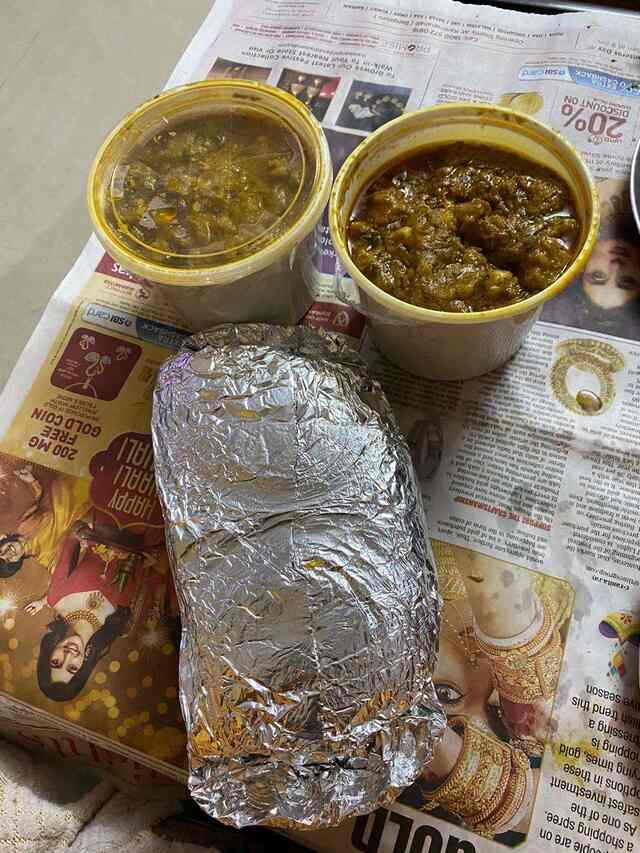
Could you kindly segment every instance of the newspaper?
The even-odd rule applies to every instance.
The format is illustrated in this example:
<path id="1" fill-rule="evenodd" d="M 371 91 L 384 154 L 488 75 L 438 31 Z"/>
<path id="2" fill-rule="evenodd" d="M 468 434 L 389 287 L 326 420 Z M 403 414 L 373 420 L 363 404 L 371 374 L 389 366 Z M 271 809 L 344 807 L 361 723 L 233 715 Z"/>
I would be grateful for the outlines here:
<path id="1" fill-rule="evenodd" d="M 381 359 L 367 335 L 364 319 L 335 299 L 333 251 L 325 219 L 317 228 L 316 303 L 303 322 L 352 335 L 381 379 L 410 443 L 426 500 L 444 601 L 441 653 L 435 680 L 450 723 L 435 762 L 395 805 L 332 832 L 304 836 L 312 848 L 397 853 L 477 853 L 521 845 L 527 851 L 569 850 L 590 853 L 640 849 L 640 703 L 637 644 L 640 633 L 640 449 L 640 246 L 628 204 L 628 179 L 640 113 L 640 28 L 624 16 L 574 14 L 541 16 L 459 4 L 446 0 L 236 0 L 218 0 L 168 81 L 170 86 L 208 77 L 241 77 L 275 84 L 303 100 L 325 128 L 336 170 L 366 134 L 406 111 L 442 102 L 472 100 L 511 105 L 557 128 L 580 149 L 599 184 L 603 216 L 599 242 L 583 276 L 548 306 L 522 349 L 506 367 L 473 381 L 436 383 L 406 375 Z M 41 467 L 90 483 L 92 502 L 120 524 L 158 526 L 149 461 L 149 409 L 157 368 L 189 330 L 154 287 L 113 263 L 93 237 L 55 294 L 4 390 L 0 412 L 3 482 L 16 477 L 31 487 Z M 0 543 L 1 568 L 29 547 L 1 487 L 1 527 L 9 532 Z M 14 695 L 32 702 L 36 688 L 16 681 Z M 19 581 L 19 572 L 0 579 L 5 599 Z M 17 609 L 5 626 L 30 618 Z M 34 666 L 24 676 L 34 682 Z"/>

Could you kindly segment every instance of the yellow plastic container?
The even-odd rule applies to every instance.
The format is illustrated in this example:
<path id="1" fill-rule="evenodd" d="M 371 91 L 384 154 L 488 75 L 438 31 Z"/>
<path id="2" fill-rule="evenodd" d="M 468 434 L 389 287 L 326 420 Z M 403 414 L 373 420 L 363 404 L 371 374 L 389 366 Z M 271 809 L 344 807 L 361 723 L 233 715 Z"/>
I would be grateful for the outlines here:
<path id="1" fill-rule="evenodd" d="M 598 195 L 592 178 L 580 154 L 567 140 L 547 126 L 526 115 L 504 107 L 471 103 L 456 103 L 432 107 L 407 114 L 390 122 L 369 136 L 345 161 L 335 181 L 330 201 L 329 220 L 332 239 L 342 267 L 357 286 L 361 305 L 380 350 L 395 364 L 419 376 L 443 380 L 465 379 L 484 374 L 502 365 L 518 350 L 541 310 L 543 303 L 560 293 L 583 270 L 597 238 L 599 219 Z M 370 181 L 392 163 L 428 146 L 447 144 L 458 141 L 480 143 L 510 149 L 553 170 L 563 178 L 572 190 L 581 224 L 578 240 L 579 249 L 573 262 L 554 283 L 544 290 L 514 305 L 476 313 L 449 313 L 413 306 L 386 293 L 370 281 L 354 264 L 349 253 L 346 232 L 354 205 Z"/>
<path id="2" fill-rule="evenodd" d="M 155 283 L 162 288 L 191 330 L 200 330 L 220 322 L 249 322 L 296 323 L 312 304 L 312 295 L 305 281 L 304 268 L 308 260 L 307 244 L 328 200 L 333 175 L 329 148 L 321 126 L 306 107 L 290 94 L 274 87 L 242 80 L 209 80 L 172 89 L 146 102 L 125 118 L 109 135 L 98 152 L 89 175 L 87 191 L 88 207 L 97 236 L 108 253 L 126 269 Z M 131 235 L 117 228 L 118 176 L 136 149 L 157 134 L 187 119 L 213 115 L 229 115 L 231 121 L 238 113 L 278 123 L 299 146 L 302 165 L 300 184 L 295 197 L 275 229 L 271 228 L 248 242 L 227 251 L 205 256 L 195 253 L 191 256 L 157 252 L 157 259 L 151 256 L 148 246 L 137 247 Z"/>

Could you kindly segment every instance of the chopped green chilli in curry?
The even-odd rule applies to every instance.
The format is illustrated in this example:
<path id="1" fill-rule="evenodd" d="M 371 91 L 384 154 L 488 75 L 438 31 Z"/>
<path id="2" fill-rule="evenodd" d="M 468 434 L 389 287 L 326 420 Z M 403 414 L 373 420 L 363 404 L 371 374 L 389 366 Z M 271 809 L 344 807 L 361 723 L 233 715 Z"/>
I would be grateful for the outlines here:
<path id="1" fill-rule="evenodd" d="M 284 125 L 265 117 L 254 118 L 249 113 L 228 113 L 185 120 L 147 139 L 115 172 L 111 192 L 115 223 L 121 237 L 135 244 L 135 251 L 152 260 L 163 260 L 163 254 L 179 265 L 199 265 L 197 259 L 236 250 L 268 234 L 274 238 L 285 215 L 299 194 L 303 175 L 303 154 L 297 137 Z"/>
<path id="2" fill-rule="evenodd" d="M 569 188 L 557 174 L 514 153 L 473 143 L 457 143 L 427 149 L 390 167 L 371 184 L 359 202 L 349 226 L 350 251 L 355 265 L 378 287 L 402 301 L 424 308 L 453 312 L 470 312 L 499 308 L 525 299 L 552 284 L 574 259 L 580 229 Z"/>

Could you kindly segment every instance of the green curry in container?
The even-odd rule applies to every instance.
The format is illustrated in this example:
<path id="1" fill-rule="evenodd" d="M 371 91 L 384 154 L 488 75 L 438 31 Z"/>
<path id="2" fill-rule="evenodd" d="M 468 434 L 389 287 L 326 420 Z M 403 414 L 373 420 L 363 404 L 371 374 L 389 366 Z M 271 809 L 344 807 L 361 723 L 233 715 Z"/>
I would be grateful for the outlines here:
<path id="1" fill-rule="evenodd" d="M 376 347 L 396 365 L 428 379 L 466 380 L 498 368 L 516 353 L 538 317 L 542 304 L 563 290 L 583 270 L 598 234 L 599 211 L 596 187 L 577 149 L 553 129 L 527 115 L 494 104 L 456 103 L 429 107 L 401 116 L 370 135 L 346 158 L 336 178 L 329 208 L 329 227 L 338 258 L 336 281 L 338 292 L 366 315 Z"/>
<path id="2" fill-rule="evenodd" d="M 258 241 L 274 239 L 285 225 L 303 188 L 305 173 L 305 158 L 300 142 L 286 125 L 246 113 L 205 116 L 188 120 L 155 134 L 133 150 L 127 159 L 114 170 L 108 217 L 123 241 L 150 260 L 164 260 L 176 266 L 200 266 L 224 262 L 230 255 L 241 257 L 254 250 Z"/>
<path id="3" fill-rule="evenodd" d="M 328 197 L 332 177 L 329 150 L 320 125 L 302 103 L 283 91 L 247 81 L 211 80 L 171 90 L 139 107 L 112 132 L 98 153 L 89 178 L 88 202 L 96 233 L 109 253 L 127 269 L 154 282 L 172 286 L 167 293 L 193 329 L 222 321 L 296 322 L 312 302 L 295 264 L 296 254 L 317 222 Z"/>
<path id="4" fill-rule="evenodd" d="M 512 151 L 468 142 L 459 142 L 420 151 L 388 168 L 372 182 L 360 199 L 347 230 L 354 264 L 378 287 L 397 298 L 416 306 L 440 311 L 463 312 L 485 311 L 522 301 L 553 283 L 575 258 L 580 227 L 569 185 L 555 172 Z"/>

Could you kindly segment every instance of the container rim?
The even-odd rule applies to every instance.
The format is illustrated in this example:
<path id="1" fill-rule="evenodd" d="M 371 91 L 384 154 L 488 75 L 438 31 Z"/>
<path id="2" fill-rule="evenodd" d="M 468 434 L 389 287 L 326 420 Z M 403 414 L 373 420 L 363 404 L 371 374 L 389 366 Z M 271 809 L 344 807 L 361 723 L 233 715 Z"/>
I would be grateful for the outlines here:
<path id="1" fill-rule="evenodd" d="M 221 80 L 213 79 L 187 84 L 169 89 L 145 101 L 121 120 L 106 137 L 96 155 L 89 172 L 86 188 L 87 205 L 94 229 L 105 250 L 124 267 L 148 280 L 178 286 L 210 286 L 223 285 L 264 269 L 279 258 L 291 253 L 311 231 L 327 203 L 330 194 L 333 171 L 329 146 L 321 125 L 304 104 L 285 91 L 263 83 L 231 78 Z M 281 235 L 254 254 L 225 264 L 195 268 L 179 268 L 146 259 L 123 244 L 105 219 L 102 207 L 98 202 L 97 175 L 112 144 L 118 136 L 132 127 L 151 110 L 156 110 L 159 104 L 181 98 L 186 94 L 204 92 L 208 90 L 227 91 L 229 98 L 237 96 L 239 105 L 244 101 L 248 107 L 259 107 L 258 98 L 266 98 L 285 106 L 291 113 L 291 117 L 305 127 L 308 142 L 315 151 L 317 159 L 315 178 L 309 190 L 308 203 L 298 219 Z M 301 132 L 293 127 L 294 132 Z"/>
<path id="2" fill-rule="evenodd" d="M 492 104 L 469 102 L 457 102 L 426 107 L 403 115 L 389 122 L 368 136 L 345 160 L 335 180 L 330 200 L 329 213 L 330 233 L 341 263 L 354 281 L 370 298 L 393 314 L 414 323 L 427 322 L 454 325 L 472 325 L 510 318 L 533 311 L 565 289 L 584 268 L 597 240 L 600 215 L 599 197 L 595 183 L 580 153 L 565 137 L 544 123 L 526 114 L 513 109 Z M 393 136 L 417 115 L 456 114 L 468 113 L 469 117 L 479 118 L 483 115 L 490 116 L 518 132 L 527 128 L 527 134 L 549 150 L 548 138 L 552 137 L 565 154 L 585 186 L 591 201 L 591 214 L 586 235 L 580 250 L 570 265 L 551 285 L 528 298 L 508 306 L 470 313 L 447 312 L 411 305 L 385 292 L 368 279 L 355 265 L 349 252 L 339 217 L 342 201 L 349 183 L 371 149 L 384 137 Z"/>

